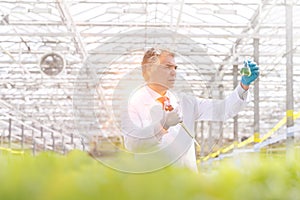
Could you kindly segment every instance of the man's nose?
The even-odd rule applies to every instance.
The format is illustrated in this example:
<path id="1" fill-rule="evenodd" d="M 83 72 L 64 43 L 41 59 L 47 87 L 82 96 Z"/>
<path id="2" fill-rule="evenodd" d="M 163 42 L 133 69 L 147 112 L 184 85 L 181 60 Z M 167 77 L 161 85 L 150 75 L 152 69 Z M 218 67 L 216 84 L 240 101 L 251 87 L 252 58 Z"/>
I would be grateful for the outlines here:
<path id="1" fill-rule="evenodd" d="M 176 74 L 176 69 L 177 68 L 173 67 L 171 69 L 171 74 L 175 76 Z"/>

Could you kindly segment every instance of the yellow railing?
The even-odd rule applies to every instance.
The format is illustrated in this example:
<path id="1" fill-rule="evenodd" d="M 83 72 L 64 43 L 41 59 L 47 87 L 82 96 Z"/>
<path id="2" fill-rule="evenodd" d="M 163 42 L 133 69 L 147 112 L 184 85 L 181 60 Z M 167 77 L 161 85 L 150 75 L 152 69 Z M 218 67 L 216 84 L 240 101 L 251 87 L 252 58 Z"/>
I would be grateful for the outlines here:
<path id="1" fill-rule="evenodd" d="M 254 135 L 253 135 L 247 139 L 241 142 L 236 142 L 236 141 L 228 146 L 220 148 L 220 149 L 215 152 L 211 153 L 206 156 L 202 158 L 200 158 L 200 161 L 205 161 L 211 158 L 217 157 L 218 156 L 222 153 L 226 153 L 234 149 L 235 148 L 240 148 L 252 143 L 255 142 L 262 142 L 264 141 L 277 131 L 280 128 L 284 125 L 286 124 L 286 116 L 282 119 L 269 131 L 261 138 L 259 138 L 258 137 L 258 141 L 256 141 L 257 139 Z M 298 113 L 294 113 L 293 118 L 295 120 L 300 117 L 300 112 L 296 112 Z"/>
<path id="2" fill-rule="evenodd" d="M 24 154 L 24 151 L 19 150 L 15 150 L 8 148 L 0 147 L 0 151 L 3 151 L 8 152 L 14 154 L 21 154 L 19 155 Z"/>

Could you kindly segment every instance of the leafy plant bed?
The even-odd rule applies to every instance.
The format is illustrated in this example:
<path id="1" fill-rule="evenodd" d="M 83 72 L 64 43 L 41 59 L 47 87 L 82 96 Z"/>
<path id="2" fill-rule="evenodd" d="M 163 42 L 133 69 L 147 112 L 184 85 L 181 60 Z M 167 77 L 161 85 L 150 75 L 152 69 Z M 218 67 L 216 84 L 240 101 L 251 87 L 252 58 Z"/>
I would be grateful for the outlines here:
<path id="1" fill-rule="evenodd" d="M 293 200 L 299 198 L 300 194 L 300 165 L 297 158 L 292 162 L 286 162 L 284 157 L 279 157 L 263 156 L 259 154 L 227 159 L 222 161 L 211 169 L 200 170 L 198 174 L 187 169 L 182 168 L 170 167 L 154 172 L 142 174 L 134 174 L 118 172 L 103 165 L 98 161 L 90 157 L 87 153 L 79 151 L 73 151 L 64 156 L 49 152 L 40 153 L 36 156 L 26 155 L 16 155 L 5 153 L 0 151 L 0 199 L 7 200 L 14 199 L 27 200 L 51 200 L 56 199 L 71 200 L 110 199 L 130 200 L 134 199 L 145 200 L 163 199 L 182 200 L 191 199 L 218 200 L 222 199 L 235 200 L 278 199 Z"/>

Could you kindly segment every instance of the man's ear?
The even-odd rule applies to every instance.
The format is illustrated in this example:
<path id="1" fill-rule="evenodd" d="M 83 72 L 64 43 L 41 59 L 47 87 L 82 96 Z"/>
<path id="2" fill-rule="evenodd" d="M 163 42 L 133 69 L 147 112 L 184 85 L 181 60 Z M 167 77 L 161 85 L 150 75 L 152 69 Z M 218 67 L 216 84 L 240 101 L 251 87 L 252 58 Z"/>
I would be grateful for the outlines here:
<path id="1" fill-rule="evenodd" d="M 159 56 L 155 56 L 157 55 L 153 56 L 150 58 L 149 59 L 149 63 L 157 65 L 160 64 L 160 60 Z"/>

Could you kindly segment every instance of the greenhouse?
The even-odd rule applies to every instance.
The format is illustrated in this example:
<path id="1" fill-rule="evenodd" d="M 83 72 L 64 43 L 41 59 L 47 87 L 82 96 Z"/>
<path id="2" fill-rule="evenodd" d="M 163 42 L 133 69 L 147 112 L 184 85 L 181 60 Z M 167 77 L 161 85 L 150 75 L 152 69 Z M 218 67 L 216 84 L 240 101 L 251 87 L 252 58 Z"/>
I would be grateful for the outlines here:
<path id="1" fill-rule="evenodd" d="M 2 0 L 0 4 L 0 79 L 1 83 L 0 118 L 0 199 L 68 199 L 277 199 L 297 199 L 300 194 L 299 156 L 300 138 L 300 42 L 300 2 L 296 0 L 181 0 L 177 1 L 167 0 L 114 0 Z M 157 95 L 168 97 L 162 102 L 155 101 Z M 248 74 L 241 74 L 244 69 Z"/>

